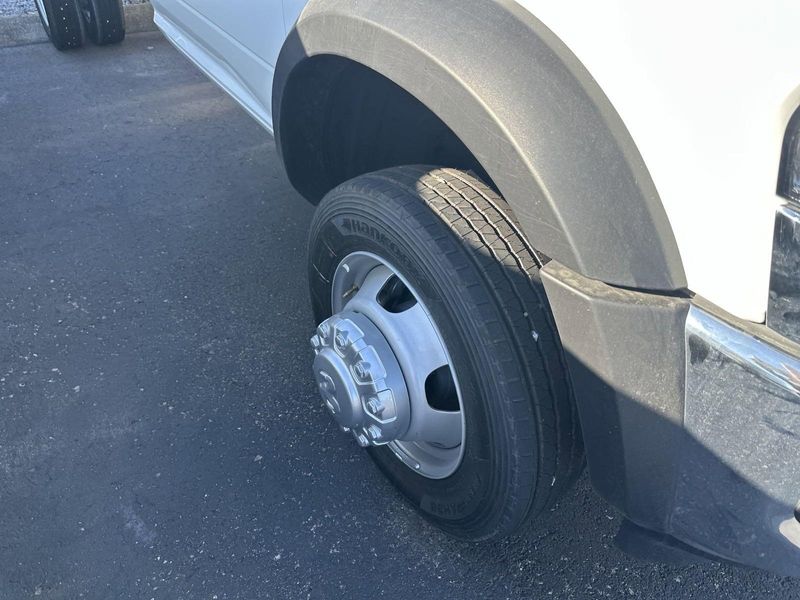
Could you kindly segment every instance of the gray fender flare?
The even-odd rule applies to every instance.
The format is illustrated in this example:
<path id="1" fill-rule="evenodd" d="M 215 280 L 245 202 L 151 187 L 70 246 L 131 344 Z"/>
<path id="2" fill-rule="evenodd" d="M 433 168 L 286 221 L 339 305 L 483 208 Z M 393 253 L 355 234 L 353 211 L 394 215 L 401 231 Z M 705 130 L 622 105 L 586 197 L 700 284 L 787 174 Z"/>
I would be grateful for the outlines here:
<path id="1" fill-rule="evenodd" d="M 273 87 L 273 114 L 278 151 L 283 152 L 281 121 L 283 93 L 296 68 L 308 58 L 324 54 L 345 57 L 370 68 L 398 84 L 434 112 L 456 134 L 479 161 L 508 202 L 534 247 L 587 277 L 618 286 L 665 291 L 686 288 L 686 280 L 675 238 L 651 177 L 627 129 L 606 96 L 582 64 L 548 28 L 520 6 L 505 0 L 310 0 L 288 38 L 277 61 Z"/>

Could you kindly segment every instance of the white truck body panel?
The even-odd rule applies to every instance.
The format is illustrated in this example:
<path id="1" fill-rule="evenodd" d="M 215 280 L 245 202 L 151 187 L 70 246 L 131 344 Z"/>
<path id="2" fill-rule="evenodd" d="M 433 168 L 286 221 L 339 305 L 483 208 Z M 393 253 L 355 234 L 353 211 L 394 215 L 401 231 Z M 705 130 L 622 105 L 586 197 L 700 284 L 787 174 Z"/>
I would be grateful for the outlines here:
<path id="1" fill-rule="evenodd" d="M 763 322 L 767 303 L 774 216 L 779 200 L 776 189 L 782 141 L 788 120 L 800 101 L 800 3 L 789 0 L 769 0 L 755 4 L 741 0 L 681 1 L 661 4 L 628 0 L 550 2 L 546 0 L 520 0 L 520 4 L 545 23 L 580 59 L 614 105 L 631 134 L 655 182 L 678 243 L 690 289 L 737 316 L 756 322 Z"/>
<path id="2" fill-rule="evenodd" d="M 763 322 L 767 303 L 774 214 L 780 201 L 775 192 L 782 140 L 788 119 L 800 101 L 800 4 L 791 0 L 768 0 L 757 5 L 742 0 L 660 4 L 615 0 L 599 3 L 588 0 L 518 0 L 520 4 L 550 28 L 583 63 L 615 107 L 630 132 L 652 176 L 672 226 L 683 261 L 690 289 L 735 315 L 753 321 Z M 271 131 L 271 91 L 274 66 L 286 35 L 305 4 L 305 0 L 153 0 L 157 23 L 168 37 L 212 78 L 237 99 L 261 124 Z"/>
<path id="3" fill-rule="evenodd" d="M 282 0 L 232 0 L 223 3 L 215 0 L 157 0 L 152 3 L 155 10 L 155 22 L 170 41 L 247 110 L 264 127 L 272 133 L 271 96 L 274 64 L 287 33 L 287 28 L 284 22 Z"/>

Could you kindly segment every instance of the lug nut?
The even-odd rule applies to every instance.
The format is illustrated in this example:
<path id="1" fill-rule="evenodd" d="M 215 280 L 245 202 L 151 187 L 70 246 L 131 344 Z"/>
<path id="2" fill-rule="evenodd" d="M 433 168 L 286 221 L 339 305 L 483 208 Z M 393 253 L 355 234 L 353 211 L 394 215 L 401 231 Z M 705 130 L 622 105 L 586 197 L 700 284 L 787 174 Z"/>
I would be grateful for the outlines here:
<path id="1" fill-rule="evenodd" d="M 372 440 L 380 440 L 382 436 L 382 432 L 380 428 L 375 425 L 371 425 L 367 430 L 369 435 Z"/>
<path id="2" fill-rule="evenodd" d="M 319 337 L 323 339 L 328 337 L 330 330 L 330 325 L 326 322 L 322 322 L 318 327 L 317 332 Z"/>
<path id="3" fill-rule="evenodd" d="M 370 364 L 364 361 L 359 361 L 354 367 L 355 373 L 359 379 L 366 380 L 370 374 L 369 368 Z"/>
<path id="4" fill-rule="evenodd" d="M 360 433 L 355 436 L 358 443 L 361 447 L 365 447 L 369 446 L 369 441 L 367 437 L 362 433 Z"/>
<path id="5" fill-rule="evenodd" d="M 385 407 L 383 403 L 377 398 L 370 398 L 367 404 L 367 408 L 370 414 L 375 416 L 379 416 L 384 411 Z"/>
<path id="6" fill-rule="evenodd" d="M 347 345 L 348 339 L 347 333 L 342 332 L 338 332 L 335 337 L 335 342 L 338 347 L 343 348 Z"/>
<path id="7" fill-rule="evenodd" d="M 321 345 L 321 341 L 318 335 L 315 335 L 311 337 L 310 342 L 312 349 L 317 350 L 320 346 Z"/>

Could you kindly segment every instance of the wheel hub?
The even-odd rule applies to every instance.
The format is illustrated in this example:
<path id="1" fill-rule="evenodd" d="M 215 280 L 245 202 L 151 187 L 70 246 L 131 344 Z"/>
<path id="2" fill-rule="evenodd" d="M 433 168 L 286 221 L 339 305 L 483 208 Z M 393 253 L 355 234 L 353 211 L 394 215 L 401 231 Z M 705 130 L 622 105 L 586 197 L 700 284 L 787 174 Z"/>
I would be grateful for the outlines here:
<path id="1" fill-rule="evenodd" d="M 313 368 L 320 393 L 327 408 L 343 431 L 351 432 L 360 446 L 383 445 L 399 438 L 408 428 L 410 417 L 409 397 L 399 364 L 383 334 L 366 316 L 353 312 L 342 312 L 331 317 L 320 324 L 310 342 L 315 354 Z"/>

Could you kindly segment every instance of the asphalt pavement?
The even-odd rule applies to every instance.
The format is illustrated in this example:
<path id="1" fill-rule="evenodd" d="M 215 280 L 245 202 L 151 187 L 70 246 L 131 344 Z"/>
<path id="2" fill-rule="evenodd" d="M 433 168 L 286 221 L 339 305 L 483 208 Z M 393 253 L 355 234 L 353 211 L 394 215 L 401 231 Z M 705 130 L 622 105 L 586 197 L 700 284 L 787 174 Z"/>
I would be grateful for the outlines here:
<path id="1" fill-rule="evenodd" d="M 352 439 L 338 432 L 322 407 L 311 378 L 308 338 L 313 328 L 305 283 L 305 240 L 312 209 L 288 185 L 268 134 L 156 34 L 139 34 L 116 47 L 59 53 L 46 43 L 0 50 L 0 599 L 304 599 L 671 598 L 800 598 L 800 582 L 727 565 L 676 566 L 637 561 L 616 550 L 612 540 L 620 519 L 592 490 L 584 476 L 556 508 L 515 538 L 488 544 L 457 543 L 430 526 L 403 502 Z"/>

